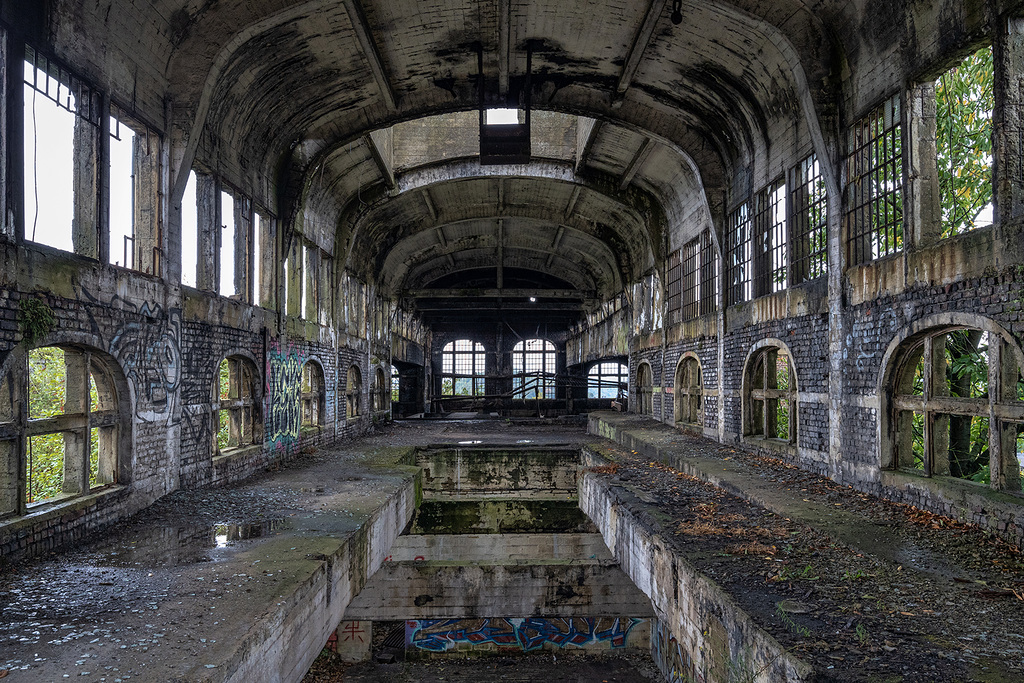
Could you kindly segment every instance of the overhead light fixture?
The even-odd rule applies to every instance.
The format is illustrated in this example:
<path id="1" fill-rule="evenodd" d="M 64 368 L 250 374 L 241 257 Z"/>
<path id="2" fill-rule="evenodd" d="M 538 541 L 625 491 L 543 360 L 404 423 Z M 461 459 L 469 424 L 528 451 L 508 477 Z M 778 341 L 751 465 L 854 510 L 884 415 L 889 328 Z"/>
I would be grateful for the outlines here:
<path id="1" fill-rule="evenodd" d="M 529 300 L 531 303 L 535 303 L 537 299 L 536 298 L 536 297 L 531 296 L 530 298 L 529 296 Z"/>
<path id="2" fill-rule="evenodd" d="M 673 0 L 673 10 L 671 16 L 671 20 L 674 25 L 681 25 L 683 18 L 681 8 L 682 0 Z"/>

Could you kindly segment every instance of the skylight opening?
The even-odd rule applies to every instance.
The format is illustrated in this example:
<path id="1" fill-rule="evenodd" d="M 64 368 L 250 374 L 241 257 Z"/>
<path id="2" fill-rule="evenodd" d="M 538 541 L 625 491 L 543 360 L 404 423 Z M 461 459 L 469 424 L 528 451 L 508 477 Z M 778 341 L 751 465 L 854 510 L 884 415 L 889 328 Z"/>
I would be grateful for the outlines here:
<path id="1" fill-rule="evenodd" d="M 485 125 L 498 125 L 519 124 L 519 109 L 505 109 L 497 108 L 485 110 Z"/>

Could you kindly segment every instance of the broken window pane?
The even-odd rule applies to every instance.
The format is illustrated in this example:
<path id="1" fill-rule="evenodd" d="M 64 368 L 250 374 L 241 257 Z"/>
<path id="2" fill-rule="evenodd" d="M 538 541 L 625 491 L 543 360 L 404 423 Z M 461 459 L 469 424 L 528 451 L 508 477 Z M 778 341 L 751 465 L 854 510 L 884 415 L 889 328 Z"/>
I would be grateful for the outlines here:
<path id="1" fill-rule="evenodd" d="M 946 335 L 944 343 L 947 395 L 964 398 L 988 398 L 988 360 L 989 334 L 978 330 L 957 330 Z"/>
<path id="2" fill-rule="evenodd" d="M 62 432 L 29 437 L 27 447 L 26 502 L 31 504 L 53 499 L 63 495 L 65 453 L 65 438 Z"/>
<path id="3" fill-rule="evenodd" d="M 937 165 L 942 213 L 942 236 L 947 237 L 991 224 L 993 217 L 992 154 L 992 116 L 994 108 L 994 78 L 993 55 L 991 47 L 985 47 L 964 59 L 961 63 L 946 72 L 935 81 Z"/>
<path id="4" fill-rule="evenodd" d="M 980 416 L 943 415 L 935 421 L 937 426 L 934 446 L 937 458 L 941 457 L 943 442 L 947 442 L 948 466 L 948 475 L 955 477 L 986 484 L 990 483 L 989 448 L 989 418 Z M 944 463 L 940 463 L 938 472 L 945 470 Z"/>
<path id="5" fill-rule="evenodd" d="M 64 414 L 66 398 L 66 370 L 64 352 L 56 347 L 33 348 L 29 353 L 29 419 L 37 419 L 51 417 Z"/>
<path id="6" fill-rule="evenodd" d="M 110 117 L 109 202 L 109 226 L 110 230 L 109 263 L 128 268 L 135 268 L 134 193 L 134 150 L 135 132 L 118 118 Z"/>
<path id="7" fill-rule="evenodd" d="M 67 85 L 25 62 L 24 108 L 24 173 L 25 239 L 67 251 L 73 251 L 72 227 L 74 216 L 74 154 L 76 115 L 67 108 L 61 107 L 43 92 L 50 91 L 74 110 L 76 100 Z"/>
<path id="8" fill-rule="evenodd" d="M 197 196 L 196 191 L 196 173 L 190 170 L 181 205 L 182 219 L 182 251 L 181 274 L 182 284 L 192 287 L 196 287 L 197 265 L 198 220 Z"/>
<path id="9" fill-rule="evenodd" d="M 228 192 L 221 192 L 221 239 L 220 262 L 220 295 L 225 296 L 233 296 L 237 294 L 235 287 L 234 268 L 235 246 L 234 248 L 235 231 L 234 197 Z"/>
<path id="10" fill-rule="evenodd" d="M 848 130 L 848 142 L 847 175 L 849 179 L 845 204 L 850 223 L 850 263 L 857 264 L 887 256 L 903 249 L 902 199 L 902 148 L 900 96 L 896 93 Z"/>

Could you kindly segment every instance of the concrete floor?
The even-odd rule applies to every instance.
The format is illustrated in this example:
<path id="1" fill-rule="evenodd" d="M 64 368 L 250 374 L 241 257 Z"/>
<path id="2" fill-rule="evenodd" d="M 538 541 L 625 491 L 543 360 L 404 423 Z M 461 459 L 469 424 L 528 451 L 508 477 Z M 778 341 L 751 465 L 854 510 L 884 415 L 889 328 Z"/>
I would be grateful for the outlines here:
<path id="1" fill-rule="evenodd" d="M 470 420 L 398 422 L 378 434 L 335 448 L 301 456 L 279 470 L 258 475 L 243 483 L 225 489 L 177 492 L 95 540 L 39 560 L 6 568 L 0 574 L 0 668 L 10 681 L 175 681 L 228 680 L 243 654 L 253 648 L 260 630 L 290 612 L 329 556 L 358 533 L 375 512 L 410 484 L 416 470 L 401 464 L 402 454 L 414 445 L 578 445 L 602 441 L 585 433 L 583 423 L 554 425 Z M 621 433 L 632 433 L 636 449 L 653 448 L 651 457 L 691 447 L 677 465 L 839 540 L 843 545 L 917 573 L 936 586 L 954 581 L 904 555 L 909 547 L 884 529 L 830 503 L 805 500 L 808 494 L 787 490 L 734 458 L 701 458 L 678 432 L 649 420 L 608 414 Z M 367 665 L 361 680 L 429 680 L 426 668 L 414 679 L 398 664 L 394 672 Z M 579 680 L 580 670 L 562 674 L 553 669 L 533 680 Z M 444 664 L 435 680 L 456 680 L 456 664 Z M 984 596 L 967 598 L 982 612 L 992 608 Z M 916 530 L 915 543 L 924 546 L 929 530 Z M 588 680 L 631 680 L 609 670 L 610 676 Z M 311 642 L 299 646 L 312 655 L 320 644 Z M 485 661 L 473 676 L 484 675 L 488 666 L 501 664 Z M 1000 652 L 1016 651 L 1009 639 Z"/>
<path id="2" fill-rule="evenodd" d="M 573 683 L 641 683 L 661 680 L 660 674 L 649 657 L 639 655 L 594 657 L 544 653 L 540 655 L 522 655 L 514 657 L 492 657 L 468 660 L 425 661 L 384 664 L 370 662 L 349 666 L 331 667 L 318 663 L 303 683 L 329 683 L 343 680 L 347 683 L 392 683 L 407 682 L 428 683 L 476 683 L 481 680 L 523 683 L 535 683 L 539 681 Z"/>
<path id="3" fill-rule="evenodd" d="M 0 670 L 8 671 L 9 680 L 42 681 L 56 680 L 115 681 L 224 680 L 264 619 L 276 611 L 281 613 L 332 553 L 413 476 L 414 469 L 398 465 L 401 447 L 423 444 L 457 445 L 469 441 L 490 444 L 579 444 L 587 440 L 583 424 L 518 426 L 501 421 L 425 421 L 393 425 L 383 433 L 317 453 L 303 455 L 277 471 L 260 474 L 239 485 L 217 490 L 179 491 L 94 540 L 45 558 L 7 568 L 0 576 Z"/>

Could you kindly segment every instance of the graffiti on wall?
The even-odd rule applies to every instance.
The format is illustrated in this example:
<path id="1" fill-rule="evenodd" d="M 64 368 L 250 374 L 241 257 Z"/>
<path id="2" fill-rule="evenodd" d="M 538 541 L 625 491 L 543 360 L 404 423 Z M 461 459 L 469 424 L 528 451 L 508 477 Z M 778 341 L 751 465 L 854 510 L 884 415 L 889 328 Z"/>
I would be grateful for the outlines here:
<path id="1" fill-rule="evenodd" d="M 287 450 L 298 441 L 301 427 L 301 413 L 300 400 L 303 365 L 306 359 L 292 349 L 282 350 L 277 342 L 273 342 L 266 358 L 266 400 L 266 440 L 277 448 Z"/>
<path id="2" fill-rule="evenodd" d="M 697 668 L 695 663 L 690 654 L 676 638 L 666 624 L 660 620 L 656 620 L 652 625 L 651 642 L 651 652 L 655 662 L 669 683 L 704 683 L 705 677 Z"/>
<path id="3" fill-rule="evenodd" d="M 485 618 L 473 619 L 411 620 L 406 622 L 406 646 L 433 652 L 443 652 L 459 645 L 475 646 L 493 644 L 500 649 L 516 649 L 527 652 L 539 649 L 548 644 L 561 648 L 569 646 L 592 648 L 601 645 L 616 648 L 625 647 L 630 630 L 644 620 L 629 618 Z"/>
<path id="4" fill-rule="evenodd" d="M 182 375 L 182 358 L 179 346 L 181 323 L 180 310 L 171 309 L 165 317 L 159 305 L 144 304 L 138 312 L 152 320 L 164 319 L 162 323 L 154 322 L 131 322 L 122 326 L 113 339 L 110 352 L 120 364 L 128 381 L 132 384 L 136 397 L 136 417 L 142 421 L 153 422 L 164 420 L 169 424 L 178 423 L 182 417 L 177 397 Z"/>

